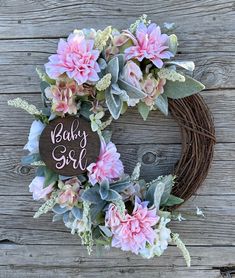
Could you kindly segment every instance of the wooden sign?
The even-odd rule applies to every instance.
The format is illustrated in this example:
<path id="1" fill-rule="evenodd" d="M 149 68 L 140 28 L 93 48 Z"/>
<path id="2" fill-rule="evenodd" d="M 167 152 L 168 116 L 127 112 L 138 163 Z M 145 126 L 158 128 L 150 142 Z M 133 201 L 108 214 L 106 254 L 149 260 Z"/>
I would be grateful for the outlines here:
<path id="1" fill-rule="evenodd" d="M 48 168 L 61 175 L 68 176 L 76 176 L 85 172 L 88 165 L 93 162 L 96 162 L 100 149 L 100 140 L 98 135 L 90 129 L 90 123 L 81 118 L 78 118 L 74 116 L 68 116 L 64 118 L 58 118 L 50 122 L 50 124 L 45 127 L 40 137 L 39 144 L 39 151 L 42 159 Z"/>

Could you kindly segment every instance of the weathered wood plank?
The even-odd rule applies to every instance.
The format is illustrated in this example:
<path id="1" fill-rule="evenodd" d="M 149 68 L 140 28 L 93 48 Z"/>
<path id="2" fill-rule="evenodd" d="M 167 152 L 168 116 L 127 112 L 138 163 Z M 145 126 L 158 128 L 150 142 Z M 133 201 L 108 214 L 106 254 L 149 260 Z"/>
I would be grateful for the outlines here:
<path id="1" fill-rule="evenodd" d="M 180 153 L 180 145 L 174 144 L 175 145 L 152 144 L 144 146 L 132 145 L 121 145 L 117 145 L 119 151 L 127 173 L 131 173 L 139 157 L 142 162 L 141 176 L 148 180 L 154 179 L 159 175 L 171 173 L 173 170 L 175 162 L 178 160 Z M 1 154 L 0 161 L 0 167 L 1 171 L 0 176 L 1 181 L 0 186 L 0 195 L 9 195 L 13 196 L 18 195 L 30 195 L 28 191 L 28 186 L 33 178 L 34 176 L 34 167 L 20 166 L 20 159 L 26 151 L 23 151 L 21 146 L 1 146 L 0 149 Z M 215 150 L 215 155 L 210 172 L 202 187 L 198 190 L 197 194 L 202 195 L 222 195 L 235 194 L 235 189 L 234 185 L 235 181 L 235 155 L 234 151 L 235 147 L 235 143 L 231 143 L 227 144 L 217 144 Z M 152 155 L 148 155 L 149 150 L 151 150 Z M 223 173 L 221 176 L 221 170 Z"/>
<path id="2" fill-rule="evenodd" d="M 114 143 L 137 144 L 177 143 L 181 142 L 179 129 L 177 124 L 170 116 L 166 117 L 157 111 L 152 111 L 147 121 L 143 121 L 136 109 L 130 109 L 124 116 L 113 122 L 112 126 L 113 134 L 113 139 Z M 217 142 L 234 142 L 235 134 L 235 123 L 234 119 L 235 115 L 235 97 L 234 90 L 221 91 L 213 91 L 203 92 L 202 94 L 213 115 L 215 123 Z M 6 105 L 8 99 L 16 98 L 16 95 L 0 95 L 1 100 L 0 105 L 2 116 L 0 119 L 0 145 L 22 145 L 27 139 L 27 135 L 32 121 L 32 117 L 23 111 L 10 107 Z M 33 94 L 29 95 L 21 94 L 18 96 L 40 107 L 42 107 L 41 99 L 39 94 Z M 11 119 L 9 122 L 9 114 Z"/>
<path id="3" fill-rule="evenodd" d="M 234 2 L 218 0 L 212 1 L 200 1 L 200 3 L 192 1 L 183 2 L 179 0 L 163 1 L 150 0 L 146 1 L 137 0 L 119 1 L 119 2 L 112 0 L 108 1 L 104 0 L 100 1 L 96 0 L 91 2 L 70 0 L 65 2 L 55 1 L 33 1 L 21 0 L 20 2 L 16 0 L 1 0 L 0 23 L 0 33 L 2 38 L 7 38 L 58 37 L 65 36 L 72 30 L 76 28 L 92 27 L 101 28 L 107 25 L 114 25 L 120 28 L 125 28 L 137 18 L 140 14 L 145 13 L 149 14 L 154 21 L 162 25 L 165 21 L 176 22 L 179 27 L 178 30 L 182 37 L 188 36 L 206 42 L 209 35 L 219 37 L 234 34 L 233 24 L 234 22 L 233 16 Z"/>
<path id="4" fill-rule="evenodd" d="M 235 199 L 235 195 L 222 195 L 220 196 L 201 196 L 193 197 L 182 206 L 179 210 L 187 220 L 183 222 L 173 221 L 170 226 L 173 231 L 179 233 L 186 244 L 193 245 L 203 245 L 207 246 L 216 245 L 233 245 L 235 240 L 235 231 L 233 228 L 235 224 L 235 209 L 234 205 Z M 9 240 L 16 243 L 25 244 L 81 244 L 76 236 L 71 235 L 69 231 L 62 222 L 52 223 L 52 214 L 48 214 L 43 216 L 38 219 L 33 219 L 32 217 L 35 211 L 39 208 L 40 204 L 33 201 L 31 196 L 0 196 L 0 201 L 1 205 L 0 210 L 0 240 Z M 196 215 L 196 206 L 201 208 L 205 214 L 205 218 Z"/>
<path id="5" fill-rule="evenodd" d="M 215 247 L 211 248 L 203 247 L 189 247 L 192 257 L 192 267 L 189 269 L 184 266 L 184 262 L 176 247 L 170 247 L 161 257 L 150 260 L 145 260 L 127 253 L 123 254 L 120 250 L 113 249 L 98 257 L 94 253 L 91 257 L 86 255 L 86 251 L 84 247 L 69 245 L 71 246 L 56 246 L 52 245 L 42 246 L 25 246 L 2 244 L 0 247 L 0 271 L 5 275 L 4 278 L 27 277 L 56 277 L 63 277 L 62 274 L 67 277 L 88 278 L 98 277 L 97 278 L 131 277 L 135 278 L 140 277 L 153 277 L 170 278 L 177 277 L 184 278 L 189 277 L 202 278 L 218 278 L 220 275 L 219 269 L 214 269 L 215 266 L 221 266 L 234 263 L 235 251 L 235 247 Z"/>

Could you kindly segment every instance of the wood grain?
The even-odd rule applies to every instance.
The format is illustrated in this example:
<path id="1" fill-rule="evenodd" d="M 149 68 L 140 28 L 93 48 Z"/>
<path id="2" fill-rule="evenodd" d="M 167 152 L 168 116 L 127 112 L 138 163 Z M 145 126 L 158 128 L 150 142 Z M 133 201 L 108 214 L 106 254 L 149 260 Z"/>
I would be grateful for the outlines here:
<path id="1" fill-rule="evenodd" d="M 220 278 L 220 268 L 226 266 L 235 266 L 235 216 L 235 170 L 235 53 L 234 49 L 235 29 L 235 5 L 233 0 L 189 0 L 185 1 L 177 0 L 160 1 L 152 0 L 123 0 L 119 1 L 109 0 L 76 1 L 42 0 L 0 0 L 0 155 L 0 278 L 33 278 L 44 277 L 111 278 L 116 277 L 145 278 L 149 277 L 168 278 Z M 103 28 L 109 24 L 119 28 L 125 28 L 143 13 L 149 14 L 151 19 L 161 25 L 165 22 L 175 22 L 177 26 L 176 30 L 180 44 L 177 59 L 194 60 L 196 65 L 194 76 L 205 84 L 207 90 L 202 94 L 213 114 L 215 122 L 217 141 L 214 160 L 209 175 L 200 190 L 180 210 L 187 220 L 183 222 L 173 221 L 170 228 L 179 233 L 189 248 L 192 258 L 192 269 L 187 269 L 177 248 L 171 246 L 162 257 L 151 260 L 143 260 L 139 257 L 113 249 L 109 251 L 105 250 L 99 257 L 94 253 L 90 258 L 76 236 L 72 236 L 62 223 L 51 223 L 51 213 L 36 220 L 31 217 L 40 204 L 34 202 L 28 190 L 28 186 L 34 175 L 33 167 L 20 166 L 20 158 L 25 152 L 21 149 L 26 142 L 29 129 L 33 118 L 20 110 L 14 109 L 6 105 L 7 100 L 19 96 L 37 105 L 41 106 L 39 80 L 35 71 L 36 66 L 42 67 L 49 55 L 55 52 L 59 36 L 66 38 L 73 29 L 87 27 Z M 159 175 L 171 172 L 180 155 L 181 143 L 179 128 L 171 117 L 166 118 L 157 112 L 151 113 L 148 121 L 143 122 L 136 110 L 132 110 L 112 124 L 113 138 L 123 159 L 126 171 L 130 173 L 138 160 L 142 162 L 142 176 L 149 180 Z M 205 212 L 205 218 L 196 216 L 196 205 Z"/>

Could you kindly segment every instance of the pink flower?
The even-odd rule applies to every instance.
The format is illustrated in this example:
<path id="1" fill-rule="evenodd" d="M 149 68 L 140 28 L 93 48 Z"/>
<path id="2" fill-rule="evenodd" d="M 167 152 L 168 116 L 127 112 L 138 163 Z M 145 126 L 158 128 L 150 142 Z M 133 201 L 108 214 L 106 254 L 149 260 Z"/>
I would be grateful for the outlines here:
<path id="1" fill-rule="evenodd" d="M 111 142 L 110 142 L 106 145 L 105 141 L 102 138 L 101 144 L 101 148 L 100 153 L 98 159 L 96 163 L 91 163 L 87 168 L 88 172 L 89 182 L 93 185 L 95 185 L 95 183 L 100 183 L 106 179 L 111 182 L 116 179 L 120 178 L 124 171 L 124 168 L 122 163 L 120 159 L 120 155 L 117 151 L 116 146 Z"/>
<path id="2" fill-rule="evenodd" d="M 65 207 L 72 208 L 80 198 L 79 198 L 81 195 L 83 191 L 83 190 L 81 187 L 81 183 L 76 176 L 74 178 L 67 180 L 64 184 L 61 180 L 58 185 L 61 190 L 61 191 L 58 197 L 58 203 L 62 206 L 60 207 Z"/>
<path id="3" fill-rule="evenodd" d="M 141 84 L 143 92 L 145 92 L 147 96 L 143 99 L 143 100 L 147 106 L 151 106 L 153 105 L 155 100 L 158 96 L 164 92 L 164 88 L 163 88 L 166 82 L 166 80 L 164 79 L 158 79 L 158 80 L 151 76 L 151 74 L 149 74 L 143 81 Z"/>
<path id="4" fill-rule="evenodd" d="M 135 87 L 141 90 L 140 80 L 143 78 L 143 75 L 141 70 L 137 64 L 132 61 L 128 61 L 124 67 L 122 72 L 121 75 L 122 79 L 129 83 Z"/>
<path id="5" fill-rule="evenodd" d="M 146 246 L 146 242 L 153 246 L 156 235 L 152 227 L 157 224 L 159 218 L 156 214 L 156 209 L 149 210 L 147 206 L 148 202 L 141 202 L 137 196 L 135 202 L 135 206 L 131 215 L 126 212 L 125 211 L 125 215 L 122 219 L 115 206 L 116 205 L 111 204 L 106 215 L 106 226 L 110 227 L 113 234 L 112 243 L 112 247 L 120 248 L 124 251 L 130 251 L 136 254 Z"/>
<path id="6" fill-rule="evenodd" d="M 74 80 L 64 79 L 65 80 L 61 79 L 62 80 L 57 80 L 56 84 L 46 88 L 45 91 L 46 97 L 51 100 L 52 100 L 52 111 L 56 114 L 60 116 L 64 116 L 66 113 L 71 114 L 76 114 L 77 112 L 76 96 L 82 96 L 86 94 L 87 94 L 83 86 L 84 85 L 77 85 L 77 84 Z"/>
<path id="7" fill-rule="evenodd" d="M 75 80 L 80 85 L 88 81 L 97 81 L 99 78 L 97 74 L 100 70 L 98 63 L 96 61 L 99 56 L 99 51 L 93 49 L 94 44 L 94 40 L 90 39 L 90 40 L 85 39 L 84 35 L 80 34 L 70 34 L 67 41 L 60 39 L 58 46 L 57 53 L 49 57 L 49 62 L 45 65 L 46 71 L 49 76 L 54 79 L 58 78 L 61 74 L 66 73 L 68 77 Z"/>
<path id="8" fill-rule="evenodd" d="M 44 188 L 43 189 L 44 185 L 45 177 L 42 177 L 36 176 L 32 181 L 30 185 L 29 186 L 29 192 L 33 193 L 33 198 L 34 200 L 38 200 L 46 197 L 47 195 L 53 191 L 53 184 L 51 184 L 48 186 Z"/>
<path id="9" fill-rule="evenodd" d="M 144 23 L 140 23 L 136 30 L 136 39 L 130 31 L 126 31 L 126 35 L 133 40 L 134 46 L 129 47 L 125 51 L 126 59 L 129 60 L 135 58 L 141 61 L 145 58 L 150 60 L 158 68 L 162 68 L 163 64 L 162 59 L 169 59 L 174 56 L 169 50 L 169 37 L 165 34 L 161 34 L 160 27 L 153 23 L 147 27 Z"/>

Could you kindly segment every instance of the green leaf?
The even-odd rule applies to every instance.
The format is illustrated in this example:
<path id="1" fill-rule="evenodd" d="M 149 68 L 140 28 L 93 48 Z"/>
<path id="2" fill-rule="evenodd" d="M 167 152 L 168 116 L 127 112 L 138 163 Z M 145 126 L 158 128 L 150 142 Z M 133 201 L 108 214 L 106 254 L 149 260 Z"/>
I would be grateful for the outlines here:
<path id="1" fill-rule="evenodd" d="M 45 180 L 44 183 L 44 187 L 46 187 L 51 184 L 55 182 L 59 179 L 59 175 L 53 171 L 46 167 L 44 169 Z"/>
<path id="2" fill-rule="evenodd" d="M 164 87 L 164 94 L 168 97 L 174 99 L 178 99 L 186 97 L 197 93 L 204 89 L 205 87 L 203 84 L 196 80 L 186 75 L 185 78 L 185 82 L 173 81 L 171 81 L 167 80 L 166 84 Z"/>
<path id="3" fill-rule="evenodd" d="M 160 205 L 164 205 L 166 203 L 170 196 L 170 194 L 172 190 L 173 184 L 174 186 L 174 181 L 175 177 L 171 175 L 169 175 L 162 177 L 160 180 L 161 182 L 165 184 L 164 192 L 162 196 Z"/>
<path id="4" fill-rule="evenodd" d="M 174 34 L 173 34 L 169 36 L 169 48 L 170 52 L 174 54 L 175 55 L 177 51 L 178 44 L 178 40 L 176 35 Z"/>
<path id="5" fill-rule="evenodd" d="M 140 101 L 138 104 L 138 110 L 144 120 L 146 120 L 150 111 L 150 107 L 145 104 L 144 102 Z"/>
<path id="6" fill-rule="evenodd" d="M 105 96 L 106 100 L 106 103 L 111 114 L 114 119 L 118 119 L 120 115 L 122 109 L 123 103 L 123 102 L 120 96 L 118 95 L 113 95 L 111 92 L 111 86 L 110 88 L 106 90 Z"/>
<path id="7" fill-rule="evenodd" d="M 111 73 L 112 76 L 111 83 L 116 83 L 118 81 L 119 73 L 119 61 L 117 57 L 115 57 L 111 59 L 108 64 L 106 69 L 106 73 Z"/>
<path id="8" fill-rule="evenodd" d="M 164 183 L 158 180 L 154 180 L 151 182 L 146 194 L 146 198 L 149 202 L 149 206 L 154 205 L 156 208 L 158 210 L 160 206 L 160 202 L 163 194 L 164 193 L 165 185 Z"/>
<path id="9" fill-rule="evenodd" d="M 165 65 L 175 65 L 190 71 L 193 71 L 195 69 L 195 65 L 193 61 L 168 61 L 170 62 L 166 62 Z"/>
<path id="10" fill-rule="evenodd" d="M 93 112 L 89 110 L 92 108 L 92 104 L 89 102 L 82 102 L 81 107 L 79 111 L 82 116 L 87 119 L 89 119 L 90 115 L 94 114 L 93 113 Z"/>
<path id="11" fill-rule="evenodd" d="M 111 235 L 113 235 L 111 231 L 108 227 L 99 225 L 100 230 L 106 235 L 104 236 L 111 237 L 113 236 Z"/>
<path id="12" fill-rule="evenodd" d="M 181 204 L 185 201 L 184 200 L 180 198 L 173 195 L 170 195 L 167 201 L 164 205 L 165 206 L 172 206 Z"/>
<path id="13" fill-rule="evenodd" d="M 29 165 L 34 162 L 42 160 L 41 159 L 41 158 L 39 154 L 37 153 L 33 153 L 35 154 L 32 154 L 25 156 L 21 158 L 21 164 L 24 165 Z"/>
<path id="14" fill-rule="evenodd" d="M 119 79 L 118 82 L 119 87 L 123 90 L 125 90 L 130 98 L 139 99 L 141 99 L 145 97 L 146 95 L 145 93 L 132 85 L 121 79 Z"/>
<path id="15" fill-rule="evenodd" d="M 156 99 L 155 102 L 155 106 L 165 115 L 167 116 L 168 114 L 168 99 L 166 95 L 165 94 L 161 94 L 163 95 L 159 95 Z"/>
<path id="16" fill-rule="evenodd" d="M 84 201 L 88 201 L 88 202 L 97 204 L 101 202 L 102 202 L 102 200 L 100 196 L 99 189 L 99 187 L 100 186 L 96 185 L 92 187 L 88 189 L 87 189 L 83 192 L 81 197 Z"/>
<path id="17" fill-rule="evenodd" d="M 100 187 L 99 192 L 102 200 L 106 200 L 107 196 L 108 198 L 109 192 L 109 182 L 106 180 L 104 180 L 100 185 Z"/>

